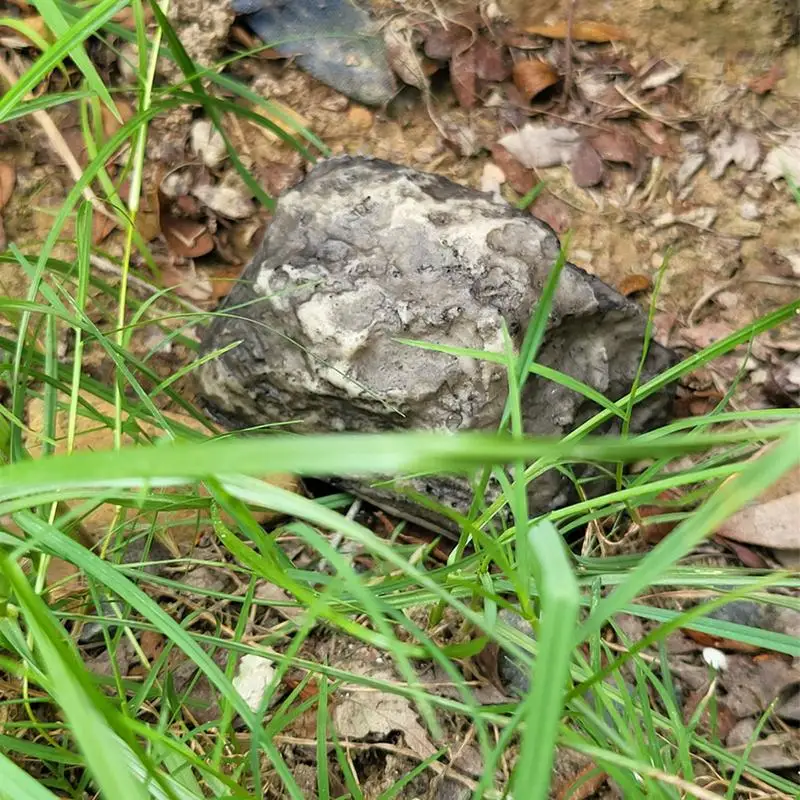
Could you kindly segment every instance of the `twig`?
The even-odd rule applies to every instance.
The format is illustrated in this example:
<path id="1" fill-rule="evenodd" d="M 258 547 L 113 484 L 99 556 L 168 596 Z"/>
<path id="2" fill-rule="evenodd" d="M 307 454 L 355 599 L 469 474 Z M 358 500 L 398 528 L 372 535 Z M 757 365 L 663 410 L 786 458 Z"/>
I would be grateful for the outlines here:
<path id="1" fill-rule="evenodd" d="M 43 110 L 32 111 L 33 117 L 42 129 L 54 150 L 67 168 L 73 179 L 77 182 L 83 177 L 83 171 L 81 167 L 60 131 L 48 113 Z M 86 186 L 83 190 L 83 197 L 90 202 L 95 210 L 102 215 L 116 222 L 116 217 L 107 211 L 101 200 L 97 196 L 90 187 Z M 0 58 L 0 75 L 11 88 L 18 82 L 19 78 L 9 63 Z"/>
<path id="2" fill-rule="evenodd" d="M 577 0 L 570 0 L 569 5 L 567 24 L 567 29 L 565 42 L 566 48 L 566 61 L 564 83 L 562 98 L 562 106 L 566 109 L 568 102 L 572 87 L 573 69 L 573 28 L 575 12 L 577 4 Z"/>
<path id="3" fill-rule="evenodd" d="M 92 266 L 102 273 L 121 279 L 123 274 L 121 268 L 106 258 L 92 254 L 90 260 Z M 162 295 L 164 290 L 132 274 L 127 275 L 128 286 L 138 290 L 146 296 Z M 207 310 L 200 307 L 183 298 L 177 298 L 172 295 L 166 297 L 173 302 L 177 303 L 187 310 L 197 314 L 208 314 Z"/>

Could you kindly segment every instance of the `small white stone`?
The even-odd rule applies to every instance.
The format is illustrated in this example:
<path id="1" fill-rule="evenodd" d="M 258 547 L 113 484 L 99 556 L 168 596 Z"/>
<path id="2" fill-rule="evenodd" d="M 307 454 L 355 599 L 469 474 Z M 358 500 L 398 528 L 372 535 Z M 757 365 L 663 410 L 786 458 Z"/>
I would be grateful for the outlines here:
<path id="1" fill-rule="evenodd" d="M 226 158 L 227 152 L 226 147 L 222 136 L 209 120 L 199 119 L 193 123 L 191 131 L 191 147 L 193 152 L 200 157 L 204 164 L 210 169 L 218 168 Z"/>
<path id="2" fill-rule="evenodd" d="M 241 658 L 238 673 L 232 682 L 233 686 L 251 710 L 255 711 L 259 709 L 263 701 L 265 692 L 274 677 L 275 669 L 271 660 L 256 654 L 246 654 Z"/>
<path id="3" fill-rule="evenodd" d="M 707 665 L 713 669 L 719 671 L 725 670 L 727 667 L 727 656 L 721 651 L 712 647 L 705 647 L 702 651 L 702 656 Z"/>
<path id="4" fill-rule="evenodd" d="M 762 216 L 762 212 L 759 206 L 751 200 L 743 200 L 740 204 L 739 209 L 739 213 L 742 218 L 746 220 L 757 220 Z"/>

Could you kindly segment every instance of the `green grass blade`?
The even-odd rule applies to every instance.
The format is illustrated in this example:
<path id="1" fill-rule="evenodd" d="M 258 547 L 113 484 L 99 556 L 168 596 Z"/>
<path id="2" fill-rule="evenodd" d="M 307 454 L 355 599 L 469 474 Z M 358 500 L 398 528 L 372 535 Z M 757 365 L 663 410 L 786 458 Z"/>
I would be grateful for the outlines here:
<path id="1" fill-rule="evenodd" d="M 100 789 L 108 797 L 121 796 L 135 800 L 147 800 L 148 793 L 141 782 L 129 770 L 119 767 L 126 759 L 124 748 L 116 734 L 109 726 L 103 712 L 106 702 L 91 684 L 77 653 L 72 652 L 66 643 L 63 632 L 51 617 L 42 599 L 35 594 L 19 566 L 5 556 L 0 566 L 13 589 L 33 636 L 36 647 L 41 656 L 54 696 L 69 722 L 71 730 Z"/>
<path id="2" fill-rule="evenodd" d="M 548 796 L 553 762 L 571 663 L 574 633 L 578 617 L 580 594 L 563 540 L 554 526 L 549 523 L 543 523 L 530 530 L 529 540 L 532 552 L 538 564 L 541 615 L 539 620 L 538 651 L 530 692 L 523 702 L 524 707 L 523 716 L 525 727 L 513 781 L 515 795 L 533 800 L 545 800 Z"/>
<path id="3" fill-rule="evenodd" d="M 90 35 L 99 29 L 127 4 L 127 0 L 102 0 L 77 23 L 71 26 L 65 34 L 59 37 L 0 99 L 0 123 L 6 122 L 8 114 L 17 107 L 27 94 L 49 74 L 67 55 Z"/>

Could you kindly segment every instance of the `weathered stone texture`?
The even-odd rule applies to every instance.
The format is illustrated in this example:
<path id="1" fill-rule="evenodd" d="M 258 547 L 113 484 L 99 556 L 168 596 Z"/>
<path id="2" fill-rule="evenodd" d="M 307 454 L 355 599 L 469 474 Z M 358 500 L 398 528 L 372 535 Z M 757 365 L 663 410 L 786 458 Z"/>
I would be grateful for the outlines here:
<path id="1" fill-rule="evenodd" d="M 204 352 L 241 340 L 240 345 L 197 370 L 201 391 L 211 409 L 234 427 L 299 420 L 294 431 L 351 431 L 496 429 L 504 407 L 507 383 L 503 365 L 422 350 L 396 341 L 405 338 L 498 352 L 503 350 L 503 319 L 517 349 L 559 250 L 558 239 L 546 225 L 500 201 L 447 180 L 374 159 L 339 157 L 318 164 L 303 183 L 283 196 L 263 244 L 206 335 Z M 548 332 L 537 361 L 581 380 L 613 400 L 629 391 L 641 356 L 645 318 L 640 308 L 594 277 L 567 264 L 554 301 Z M 560 385 L 531 376 L 523 395 L 524 428 L 531 434 L 562 434 L 594 415 L 597 405 Z M 433 478 L 410 481 L 412 487 L 464 512 L 469 500 L 469 486 L 459 478 Z M 365 482 L 343 481 L 343 485 L 409 517 L 442 522 L 390 490 L 374 490 Z M 542 509 L 565 502 L 570 486 L 553 472 L 531 487 L 532 507 Z M 641 430 L 663 414 L 667 397 L 661 394 L 636 410 L 633 429 Z M 671 360 L 667 351 L 654 344 L 646 362 L 645 377 L 665 368 Z"/>

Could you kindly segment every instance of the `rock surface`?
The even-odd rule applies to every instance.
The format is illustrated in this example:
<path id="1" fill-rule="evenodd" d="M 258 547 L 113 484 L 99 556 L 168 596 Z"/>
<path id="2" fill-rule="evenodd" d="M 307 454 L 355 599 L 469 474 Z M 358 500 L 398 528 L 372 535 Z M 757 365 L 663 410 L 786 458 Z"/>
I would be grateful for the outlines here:
<path id="1" fill-rule="evenodd" d="M 318 164 L 302 184 L 283 195 L 261 248 L 221 310 L 236 313 L 215 317 L 203 341 L 204 354 L 238 341 L 240 345 L 197 369 L 200 391 L 211 411 L 235 428 L 296 420 L 295 431 L 496 430 L 504 407 L 507 383 L 502 365 L 428 351 L 397 342 L 400 337 L 497 352 L 503 350 L 502 321 L 506 322 L 515 347 L 519 347 L 547 276 L 559 253 L 559 242 L 548 226 L 496 199 L 445 179 L 375 159 L 336 157 Z M 640 360 L 645 322 L 641 309 L 599 280 L 572 265 L 565 266 L 553 305 L 548 332 L 537 360 L 584 382 L 613 400 L 629 391 Z M 525 428 L 529 434 L 562 434 L 597 413 L 596 404 L 562 386 L 531 376 L 522 397 Z M 350 479 L 339 484 L 389 510 L 442 531 L 452 530 L 451 524 L 390 488 Z M 454 477 L 419 477 L 403 484 L 463 513 L 469 506 L 471 492 L 467 480 Z M 530 486 L 531 508 L 544 510 L 567 502 L 572 485 L 553 470 Z M 635 408 L 632 430 L 642 430 L 662 418 L 669 398 L 663 392 Z M 673 358 L 665 349 L 652 344 L 643 379 L 667 367 Z"/>
<path id="2" fill-rule="evenodd" d="M 283 57 L 293 58 L 303 70 L 340 92 L 364 104 L 380 106 L 389 102 L 398 91 L 388 63 L 384 43 L 377 26 L 366 12 L 348 0 L 232 0 L 231 7 L 238 14 L 242 14 L 248 25 L 262 40 Z"/>

